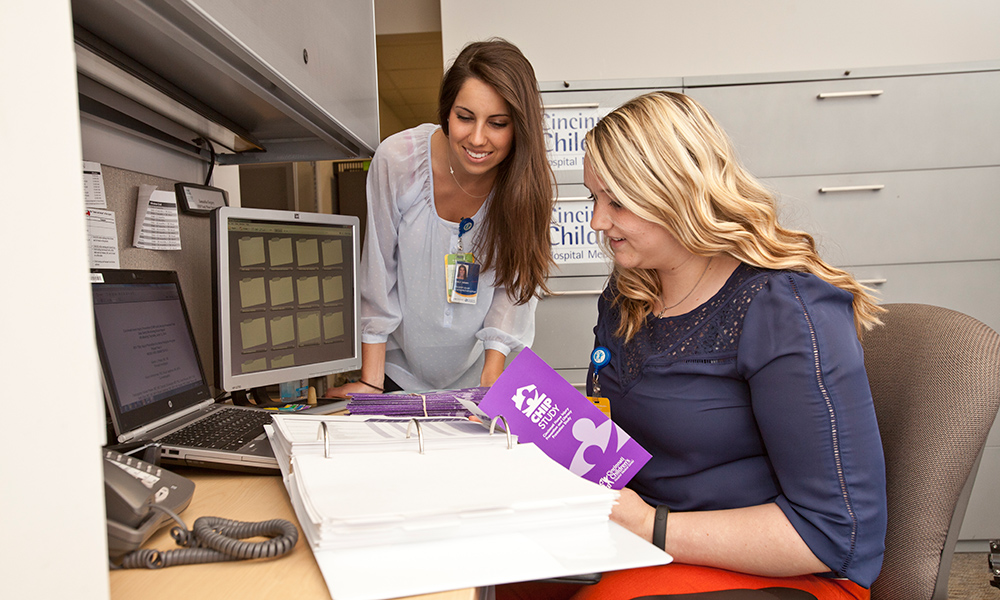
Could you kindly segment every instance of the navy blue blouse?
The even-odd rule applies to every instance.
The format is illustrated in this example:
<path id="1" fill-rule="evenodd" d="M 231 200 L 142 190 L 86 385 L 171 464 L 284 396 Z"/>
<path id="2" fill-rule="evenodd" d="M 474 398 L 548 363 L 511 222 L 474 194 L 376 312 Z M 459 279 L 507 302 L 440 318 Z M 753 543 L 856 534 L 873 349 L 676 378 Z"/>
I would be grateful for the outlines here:
<path id="1" fill-rule="evenodd" d="M 600 395 L 610 398 L 613 419 L 653 455 L 628 486 L 652 505 L 664 504 L 677 511 L 713 510 L 776 503 L 814 554 L 837 575 L 868 588 L 880 572 L 886 528 L 884 459 L 862 352 L 854 326 L 851 294 L 807 273 L 761 270 L 741 263 L 718 294 L 688 314 L 661 319 L 651 316 L 629 344 L 612 334 L 619 324 L 619 311 L 611 305 L 613 281 L 600 299 L 595 343 L 611 349 L 611 362 L 599 372 Z"/>

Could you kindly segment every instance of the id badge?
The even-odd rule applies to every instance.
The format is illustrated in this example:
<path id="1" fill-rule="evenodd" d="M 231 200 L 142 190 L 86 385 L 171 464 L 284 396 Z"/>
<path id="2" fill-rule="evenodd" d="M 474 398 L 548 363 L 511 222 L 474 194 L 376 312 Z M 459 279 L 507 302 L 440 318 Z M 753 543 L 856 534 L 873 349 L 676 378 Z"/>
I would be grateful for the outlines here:
<path id="1" fill-rule="evenodd" d="M 446 271 L 445 275 L 446 289 L 446 298 L 449 303 L 453 302 L 452 296 L 457 274 L 456 264 L 461 263 L 474 263 L 475 259 L 473 253 L 452 253 L 445 256 L 445 263 Z"/>
<path id="2" fill-rule="evenodd" d="M 587 398 L 604 414 L 610 418 L 611 417 L 610 402 L 609 398 L 603 397 L 596 397 L 588 396 Z"/>
<path id="3" fill-rule="evenodd" d="M 478 291 L 478 282 L 480 265 L 476 263 L 460 261 L 456 263 L 455 274 L 455 279 L 450 299 L 451 303 L 476 304 Z"/>

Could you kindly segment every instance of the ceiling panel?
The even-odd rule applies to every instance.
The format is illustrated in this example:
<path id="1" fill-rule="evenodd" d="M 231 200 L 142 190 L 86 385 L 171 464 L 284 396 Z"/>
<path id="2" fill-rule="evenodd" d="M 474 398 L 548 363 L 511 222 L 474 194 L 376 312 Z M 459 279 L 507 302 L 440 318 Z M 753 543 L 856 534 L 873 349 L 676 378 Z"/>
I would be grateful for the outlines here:
<path id="1" fill-rule="evenodd" d="M 423 32 L 419 33 L 376 35 L 379 95 L 385 106 L 395 114 L 396 120 L 395 126 L 386 125 L 393 120 L 383 118 L 379 136 L 383 139 L 400 130 L 428 122 L 437 122 L 437 98 L 443 70 L 441 32 Z"/>

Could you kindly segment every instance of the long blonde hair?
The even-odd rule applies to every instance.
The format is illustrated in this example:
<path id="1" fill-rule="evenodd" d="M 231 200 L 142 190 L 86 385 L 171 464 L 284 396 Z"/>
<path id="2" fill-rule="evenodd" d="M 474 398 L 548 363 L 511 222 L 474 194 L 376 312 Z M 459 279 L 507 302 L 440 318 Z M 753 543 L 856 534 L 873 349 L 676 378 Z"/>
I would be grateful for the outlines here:
<path id="1" fill-rule="evenodd" d="M 878 315 L 884 311 L 865 287 L 846 271 L 830 266 L 819 257 L 813 237 L 807 233 L 783 228 L 778 222 L 774 197 L 742 167 L 726 134 L 706 110 L 687 95 L 660 90 L 634 98 L 603 118 L 586 136 L 586 160 L 621 205 L 641 218 L 664 226 L 688 251 L 704 257 L 724 253 L 752 266 L 810 273 L 853 294 L 854 321 L 858 335 L 880 323 Z M 622 320 L 616 333 L 629 341 L 640 328 L 663 289 L 654 270 L 616 267 L 614 275 L 618 292 L 613 301 L 621 307 Z"/>

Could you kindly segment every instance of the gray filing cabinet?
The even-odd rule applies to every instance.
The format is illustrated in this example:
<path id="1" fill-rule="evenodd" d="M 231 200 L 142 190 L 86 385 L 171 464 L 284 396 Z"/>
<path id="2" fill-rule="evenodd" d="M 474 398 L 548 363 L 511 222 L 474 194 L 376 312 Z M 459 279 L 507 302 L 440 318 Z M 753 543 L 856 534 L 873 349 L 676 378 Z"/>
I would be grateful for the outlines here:
<path id="1" fill-rule="evenodd" d="M 782 223 L 814 234 L 822 256 L 832 264 L 846 269 L 875 289 L 883 303 L 914 302 L 942 306 L 966 313 L 1000 331 L 1000 236 L 995 232 L 1000 216 L 1000 62 L 820 72 L 682 78 L 682 90 L 702 103 L 729 134 L 747 168 L 777 194 Z M 960 549 L 985 549 L 985 540 L 1000 538 L 1000 521 L 993 513 L 1000 495 L 1000 424 L 990 436 L 961 534 Z M 564 345 L 557 342 L 560 330 L 540 328 L 535 344 L 566 364 L 569 371 L 584 370 L 593 335 L 566 337 Z M 577 296 L 560 296 L 540 302 L 539 321 L 554 317 L 592 327 L 597 311 Z M 626 83 L 618 103 L 651 88 L 671 87 Z M 552 281 L 574 292 L 588 287 L 556 276 Z M 610 94 L 606 84 L 593 94 Z"/>
<path id="2" fill-rule="evenodd" d="M 702 102 L 729 133 L 748 168 L 776 192 L 785 224 L 814 233 L 824 259 L 847 270 L 876 289 L 883 303 L 916 302 L 948 307 L 970 315 L 1000 331 L 1000 238 L 995 231 L 1000 219 L 1000 124 L 1000 63 L 980 64 L 733 78 L 685 78 L 685 92 Z M 991 433 L 961 532 L 962 548 L 984 550 L 987 540 L 1000 537 L 1000 521 L 994 517 L 1000 489 L 1000 424 Z"/>

